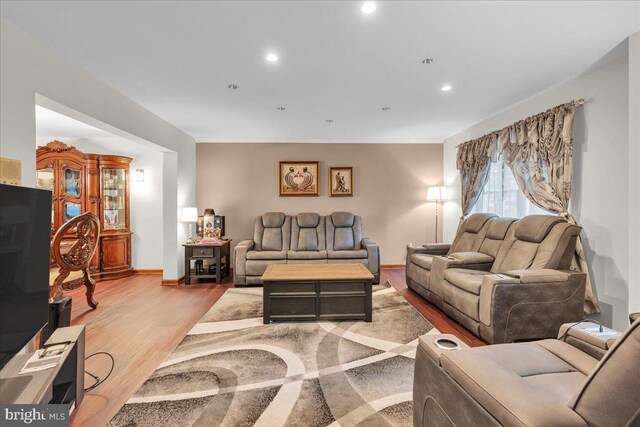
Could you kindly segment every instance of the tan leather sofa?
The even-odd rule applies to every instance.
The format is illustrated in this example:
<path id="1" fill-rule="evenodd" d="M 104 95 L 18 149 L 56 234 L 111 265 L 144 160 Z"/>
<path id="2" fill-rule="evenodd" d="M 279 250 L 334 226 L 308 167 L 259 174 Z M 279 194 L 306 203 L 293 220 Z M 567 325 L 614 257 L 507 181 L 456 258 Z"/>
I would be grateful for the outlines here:
<path id="1" fill-rule="evenodd" d="M 374 283 L 379 283 L 379 247 L 374 240 L 362 237 L 362 218 L 349 212 L 335 212 L 330 215 L 322 216 L 316 213 L 301 213 L 292 217 L 281 212 L 268 212 L 256 218 L 254 224 L 254 236 L 252 240 L 244 240 L 237 244 L 234 250 L 234 285 L 254 285 L 262 283 L 260 279 L 268 266 L 274 264 L 306 263 L 310 264 L 345 263 L 360 263 L 365 265 L 374 276 Z"/>
<path id="2" fill-rule="evenodd" d="M 439 336 L 425 335 L 419 339 L 414 376 L 414 427 L 467 426 L 582 426 L 600 426 L 605 427 L 640 426 L 640 320 L 636 320 L 626 332 L 615 341 L 597 339 L 588 334 L 566 334 L 567 326 L 560 330 L 559 338 L 532 342 L 496 345 L 445 351 L 435 347 L 434 340 Z"/>
<path id="3" fill-rule="evenodd" d="M 577 238 L 581 229 L 560 217 L 548 215 L 533 215 L 517 220 L 484 214 L 473 214 L 461 224 L 458 234 L 449 248 L 445 245 L 407 248 L 406 280 L 409 287 L 443 310 L 446 314 L 489 343 L 500 343 L 553 337 L 562 323 L 582 320 L 586 275 L 569 270 Z M 446 255 L 440 255 L 447 249 Z"/>

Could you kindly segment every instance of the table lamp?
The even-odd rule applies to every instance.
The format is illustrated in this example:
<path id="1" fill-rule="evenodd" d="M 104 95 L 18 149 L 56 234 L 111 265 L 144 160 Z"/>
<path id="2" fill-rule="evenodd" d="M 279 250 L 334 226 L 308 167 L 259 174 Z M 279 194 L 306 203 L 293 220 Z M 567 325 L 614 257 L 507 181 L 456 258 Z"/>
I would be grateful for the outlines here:
<path id="1" fill-rule="evenodd" d="M 438 230 L 439 202 L 445 200 L 446 196 L 446 188 L 443 186 L 432 186 L 428 188 L 427 195 L 427 201 L 436 203 L 436 210 L 435 233 L 435 243 L 438 243 Z"/>
<path id="2" fill-rule="evenodd" d="M 189 226 L 189 238 L 187 242 L 189 244 L 193 243 L 193 223 L 197 223 L 198 216 L 197 207 L 187 206 L 189 207 L 183 207 L 180 220 L 182 222 L 187 222 Z"/>

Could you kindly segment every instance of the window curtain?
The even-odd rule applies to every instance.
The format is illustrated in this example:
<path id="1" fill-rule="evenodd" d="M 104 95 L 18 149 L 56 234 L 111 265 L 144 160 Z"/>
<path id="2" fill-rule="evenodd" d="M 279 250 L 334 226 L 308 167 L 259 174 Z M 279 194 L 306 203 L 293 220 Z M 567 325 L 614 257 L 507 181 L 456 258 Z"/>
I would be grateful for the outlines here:
<path id="1" fill-rule="evenodd" d="M 504 155 L 505 162 L 512 171 L 519 188 L 534 205 L 564 217 L 572 224 L 576 223 L 568 208 L 571 191 L 572 175 L 573 124 L 575 103 L 571 102 L 556 107 L 545 112 L 515 123 L 501 130 L 498 137 L 500 150 Z M 600 313 L 599 305 L 593 291 L 581 237 L 578 236 L 573 266 L 587 275 L 585 302 L 585 313 Z"/>
<path id="2" fill-rule="evenodd" d="M 458 147 L 456 165 L 461 177 L 461 191 L 462 219 L 468 215 L 478 200 L 488 179 L 490 166 L 491 162 L 497 162 L 498 146 L 498 141 L 495 134 L 491 134 L 480 138 L 466 142 Z"/>

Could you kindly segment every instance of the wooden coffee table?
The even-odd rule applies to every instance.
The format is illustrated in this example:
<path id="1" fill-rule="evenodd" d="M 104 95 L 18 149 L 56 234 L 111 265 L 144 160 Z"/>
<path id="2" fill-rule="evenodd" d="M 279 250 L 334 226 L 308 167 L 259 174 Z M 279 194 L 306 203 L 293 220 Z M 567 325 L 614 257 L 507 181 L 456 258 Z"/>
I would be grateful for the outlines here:
<path id="1" fill-rule="evenodd" d="M 372 321 L 372 282 L 374 277 L 362 263 L 352 264 L 278 264 L 269 266 L 261 278 L 264 285 L 263 310 L 263 320 L 266 325 L 272 321 L 329 320 L 359 320 Z"/>

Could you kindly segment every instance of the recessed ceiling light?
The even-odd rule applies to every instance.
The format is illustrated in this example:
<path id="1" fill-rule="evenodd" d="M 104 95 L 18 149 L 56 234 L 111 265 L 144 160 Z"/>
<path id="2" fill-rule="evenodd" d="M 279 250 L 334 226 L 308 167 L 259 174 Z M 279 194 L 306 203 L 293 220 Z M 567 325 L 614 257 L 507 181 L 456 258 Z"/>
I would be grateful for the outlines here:
<path id="1" fill-rule="evenodd" d="M 274 62 L 278 61 L 278 56 L 276 54 L 272 53 L 268 54 L 267 53 L 266 60 L 270 62 Z"/>
<path id="2" fill-rule="evenodd" d="M 382 107 L 381 110 L 383 111 L 387 111 L 391 109 L 391 107 L 387 106 L 386 107 Z"/>
<path id="3" fill-rule="evenodd" d="M 376 9 L 376 7 L 375 3 L 371 2 L 367 2 L 362 5 L 361 9 L 364 14 L 369 14 L 373 13 Z"/>
<path id="4" fill-rule="evenodd" d="M 286 110 L 286 107 L 277 107 L 277 108 L 278 111 L 282 111 Z"/>
<path id="5" fill-rule="evenodd" d="M 230 84 L 229 83 L 228 88 L 232 90 L 236 90 L 240 87 L 238 85 L 234 84 Z"/>
<path id="6" fill-rule="evenodd" d="M 335 121 L 331 119 L 328 119 L 324 121 L 327 123 L 332 123 Z"/>
<path id="7" fill-rule="evenodd" d="M 434 62 L 434 59 L 432 58 L 425 58 L 421 60 L 421 63 L 425 65 L 426 65 L 430 64 Z"/>
<path id="8" fill-rule="evenodd" d="M 441 91 L 442 91 L 446 92 L 451 90 L 452 88 L 452 86 L 450 85 L 445 85 L 441 87 Z"/>

